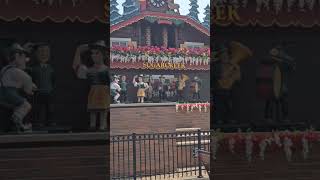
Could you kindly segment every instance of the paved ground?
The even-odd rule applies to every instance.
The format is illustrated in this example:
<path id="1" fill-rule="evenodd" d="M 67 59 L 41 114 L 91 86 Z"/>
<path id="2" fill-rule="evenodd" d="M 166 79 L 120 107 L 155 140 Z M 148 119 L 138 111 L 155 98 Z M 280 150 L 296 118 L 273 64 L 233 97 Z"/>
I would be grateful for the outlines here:
<path id="1" fill-rule="evenodd" d="M 167 176 L 164 179 L 164 176 L 158 176 L 146 177 L 142 178 L 138 177 L 137 180 L 209 180 L 209 178 L 206 174 L 202 175 L 205 177 L 201 178 L 197 178 L 197 176 L 189 176 L 185 177 L 187 176 L 181 177 L 181 176 L 179 177 L 175 176 L 176 177 L 169 176 L 171 177 Z M 133 180 L 133 178 L 129 179 L 123 179 L 125 178 L 121 179 L 122 180 Z M 116 180 L 121 180 L 119 179 L 113 179 Z"/>
<path id="2" fill-rule="evenodd" d="M 156 176 L 145 178 L 136 178 L 139 180 L 209 180 L 209 178 L 206 174 L 202 175 L 205 177 L 201 178 L 197 178 L 197 176 L 192 176 L 176 177 L 176 176 L 174 177 L 170 176 L 170 177 L 168 176 L 164 178 L 163 176 L 159 177 L 161 176 L 154 177 Z"/>

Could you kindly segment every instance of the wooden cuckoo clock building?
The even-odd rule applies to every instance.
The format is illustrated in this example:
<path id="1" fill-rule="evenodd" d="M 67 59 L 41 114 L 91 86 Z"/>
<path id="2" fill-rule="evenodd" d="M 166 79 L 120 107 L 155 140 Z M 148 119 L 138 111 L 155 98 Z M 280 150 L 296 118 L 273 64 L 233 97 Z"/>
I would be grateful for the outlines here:
<path id="1" fill-rule="evenodd" d="M 178 128 L 192 128 L 196 126 L 205 129 L 209 129 L 209 112 L 203 113 L 196 112 L 191 114 L 177 113 L 175 105 L 178 100 L 175 85 L 180 75 L 184 77 L 185 89 L 183 89 L 184 102 L 210 102 L 210 81 L 209 77 L 210 71 L 210 31 L 209 27 L 210 21 L 210 9 L 208 5 L 206 8 L 206 17 L 203 21 L 198 19 L 197 1 L 190 1 L 191 8 L 188 15 L 181 15 L 179 11 L 179 5 L 172 1 L 156 0 L 127 0 L 123 5 L 123 14 L 119 14 L 117 0 L 110 1 L 110 24 L 111 50 L 110 63 L 111 73 L 122 76 L 126 76 L 128 84 L 128 103 L 112 104 L 110 114 L 111 134 L 116 134 L 158 132 L 173 132 Z M 136 95 L 137 89 L 132 85 L 133 76 L 142 74 L 144 78 L 144 82 L 148 83 L 152 90 L 145 98 L 145 103 L 141 104 L 136 104 Z M 195 78 L 201 80 L 200 98 L 194 100 L 192 94 L 192 84 Z M 165 98 L 161 96 L 158 84 L 161 82 L 164 84 Z M 140 112 L 143 114 L 138 114 L 134 112 Z M 151 119 L 147 117 L 155 117 Z M 161 121 L 161 125 L 157 123 Z"/>
<path id="2" fill-rule="evenodd" d="M 118 9 L 116 8 L 117 2 L 113 1 L 110 3 L 111 11 L 110 43 L 112 48 L 110 65 L 113 73 L 119 75 L 126 75 L 130 82 L 134 75 L 143 74 L 146 79 L 156 79 L 161 75 L 165 77 L 167 82 L 172 82 L 178 75 L 183 73 L 191 79 L 197 75 L 203 81 L 202 85 L 202 101 L 209 101 L 209 89 L 210 85 L 208 77 L 209 71 L 209 49 L 210 41 L 209 18 L 209 7 L 207 7 L 207 21 L 199 21 L 197 11 L 194 14 L 191 7 L 189 15 L 180 15 L 179 6 L 172 1 L 156 0 L 147 0 L 143 1 L 126 1 L 123 5 L 124 10 L 123 15 L 117 14 Z M 135 102 L 134 89 L 129 87 L 128 98 L 130 102 Z M 188 89 L 186 89 L 185 96 L 188 96 Z M 181 52 L 184 48 L 186 52 Z M 140 57 L 145 54 L 147 56 Z"/>

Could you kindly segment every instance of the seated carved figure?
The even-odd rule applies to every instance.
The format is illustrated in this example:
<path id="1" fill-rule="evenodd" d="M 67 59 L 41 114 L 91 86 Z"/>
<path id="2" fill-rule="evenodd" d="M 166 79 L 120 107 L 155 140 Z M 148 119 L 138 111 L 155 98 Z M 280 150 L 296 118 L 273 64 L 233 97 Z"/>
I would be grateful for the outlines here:
<path id="1" fill-rule="evenodd" d="M 180 8 L 179 4 L 175 4 L 174 1 L 175 0 L 168 0 L 168 4 L 169 10 L 178 14 L 180 14 L 179 9 Z"/>

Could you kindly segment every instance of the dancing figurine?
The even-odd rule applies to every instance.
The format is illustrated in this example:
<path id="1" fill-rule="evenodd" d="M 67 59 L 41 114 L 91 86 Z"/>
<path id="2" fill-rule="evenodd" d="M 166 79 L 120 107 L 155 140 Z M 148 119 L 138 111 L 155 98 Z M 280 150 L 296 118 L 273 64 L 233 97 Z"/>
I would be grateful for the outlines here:
<path id="1" fill-rule="evenodd" d="M 30 111 L 32 106 L 27 100 L 24 96 L 32 96 L 33 92 L 36 88 L 32 81 L 32 78 L 24 71 L 26 67 L 26 55 L 28 52 L 18 44 L 13 44 L 11 48 L 8 51 L 5 58 L 6 66 L 1 69 L 0 76 L 0 107 L 5 107 L 13 111 L 11 118 L 11 120 L 15 125 L 16 130 L 18 133 L 30 130 L 32 128 L 31 124 L 24 124 L 23 121 L 26 116 Z"/>
<path id="2" fill-rule="evenodd" d="M 121 102 L 117 99 L 120 97 L 121 97 L 120 92 L 121 92 L 121 88 L 119 84 L 118 85 L 119 81 L 119 77 L 115 75 L 113 77 L 113 81 L 110 86 L 111 94 L 111 95 L 113 98 L 114 103 L 120 104 L 119 103 Z"/>
<path id="3" fill-rule="evenodd" d="M 74 60 L 73 67 L 79 79 L 85 79 L 89 80 L 90 84 L 90 91 L 88 97 L 88 103 L 87 108 L 90 113 L 90 130 L 96 129 L 96 125 L 97 115 L 100 115 L 100 125 L 99 130 L 105 130 L 107 125 L 107 110 L 110 103 L 110 89 L 106 86 L 110 84 L 109 72 L 108 67 L 105 65 L 107 48 L 104 41 L 98 41 L 90 45 L 84 44 L 86 45 L 81 45 L 77 48 Z M 90 57 L 93 62 L 93 66 L 87 66 L 81 62 L 81 53 L 88 50 L 92 53 Z"/>
<path id="4" fill-rule="evenodd" d="M 138 87 L 137 95 L 138 103 L 144 103 L 145 91 L 145 90 L 149 88 L 148 84 L 143 82 L 143 75 L 139 75 L 139 78 L 138 76 L 135 76 L 134 75 L 133 81 L 134 87 Z M 138 83 L 136 80 L 137 77 L 138 77 Z"/>
<path id="5" fill-rule="evenodd" d="M 127 85 L 128 83 L 126 81 L 126 76 L 124 75 L 121 76 L 120 89 L 121 87 L 120 95 L 120 99 L 121 103 L 126 103 L 127 101 Z"/>
<path id="6" fill-rule="evenodd" d="M 192 82 L 190 87 L 191 89 L 192 94 L 192 98 L 195 100 L 200 100 L 200 94 L 201 84 L 201 80 L 196 76 L 195 76 L 193 81 Z"/>

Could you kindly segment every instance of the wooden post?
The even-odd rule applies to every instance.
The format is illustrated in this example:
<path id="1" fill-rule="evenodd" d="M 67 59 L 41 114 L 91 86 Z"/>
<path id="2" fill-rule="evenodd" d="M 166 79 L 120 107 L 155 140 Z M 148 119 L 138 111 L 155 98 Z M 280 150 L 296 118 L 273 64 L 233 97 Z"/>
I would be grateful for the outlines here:
<path id="1" fill-rule="evenodd" d="M 145 38 L 146 42 L 146 46 L 151 46 L 151 27 L 149 26 L 146 27 Z"/>
<path id="2" fill-rule="evenodd" d="M 176 27 L 174 28 L 175 38 L 175 44 L 176 48 L 177 48 L 181 47 L 179 45 L 179 36 L 178 38 L 179 34 L 178 29 L 180 27 Z"/>
<path id="3" fill-rule="evenodd" d="M 142 34 L 141 27 L 142 29 L 141 25 L 142 26 L 141 22 L 138 22 L 138 41 L 137 45 L 140 46 L 142 45 Z"/>
<path id="4" fill-rule="evenodd" d="M 168 46 L 168 30 L 166 26 L 164 26 L 163 29 L 163 34 L 162 32 L 163 38 L 163 47 L 167 48 Z"/>

